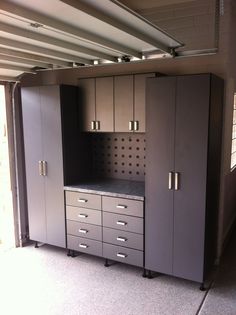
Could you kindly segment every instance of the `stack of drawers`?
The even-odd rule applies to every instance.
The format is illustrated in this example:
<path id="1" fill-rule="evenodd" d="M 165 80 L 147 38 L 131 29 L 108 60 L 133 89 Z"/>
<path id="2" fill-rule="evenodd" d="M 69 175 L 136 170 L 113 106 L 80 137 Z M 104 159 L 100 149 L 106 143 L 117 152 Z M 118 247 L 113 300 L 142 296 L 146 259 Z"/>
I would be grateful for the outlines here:
<path id="1" fill-rule="evenodd" d="M 65 195 L 66 197 L 66 214 L 67 236 L 67 248 L 70 249 L 91 254 L 98 256 L 102 256 L 102 229 L 101 222 L 102 224 L 101 205 L 101 195 L 83 193 L 70 191 L 66 191 Z"/>
<path id="2" fill-rule="evenodd" d="M 103 257 L 142 267 L 143 265 L 143 228 L 144 224 L 143 219 L 143 202 L 141 201 L 120 198 L 108 197 L 102 197 L 103 233 Z"/>

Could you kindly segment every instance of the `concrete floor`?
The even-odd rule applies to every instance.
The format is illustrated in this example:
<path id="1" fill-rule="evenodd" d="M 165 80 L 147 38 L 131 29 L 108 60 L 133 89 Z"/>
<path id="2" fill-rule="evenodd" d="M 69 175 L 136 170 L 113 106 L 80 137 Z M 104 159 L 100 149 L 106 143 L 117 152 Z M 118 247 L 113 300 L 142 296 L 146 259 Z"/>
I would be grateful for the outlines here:
<path id="1" fill-rule="evenodd" d="M 198 284 L 191 282 L 163 275 L 150 280 L 142 278 L 140 269 L 123 264 L 115 264 L 107 269 L 103 265 L 103 259 L 85 255 L 81 255 L 75 258 L 67 257 L 65 250 L 45 245 L 37 249 L 31 246 L 0 252 L 0 314 L 5 315 L 83 315 L 186 315 L 236 315 L 236 309 L 236 233 L 221 263 L 214 282 L 210 290 L 205 292 L 200 292 Z"/>

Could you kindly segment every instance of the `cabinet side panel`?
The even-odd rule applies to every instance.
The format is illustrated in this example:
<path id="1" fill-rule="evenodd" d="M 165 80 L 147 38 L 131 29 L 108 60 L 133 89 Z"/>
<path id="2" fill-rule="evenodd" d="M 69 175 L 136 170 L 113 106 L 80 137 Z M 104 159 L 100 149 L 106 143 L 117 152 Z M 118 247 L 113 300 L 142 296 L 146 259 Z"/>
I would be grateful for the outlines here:
<path id="1" fill-rule="evenodd" d="M 118 132 L 128 132 L 129 130 L 129 121 L 133 121 L 133 75 L 130 75 L 126 76 L 115 76 L 114 81 L 114 94 L 115 116 L 115 131 Z"/>
<path id="2" fill-rule="evenodd" d="M 177 80 L 176 124 L 175 153 L 175 171 L 179 173 L 179 189 L 175 191 L 174 200 L 174 246 L 173 269 L 174 275 L 199 282 L 203 282 L 204 250 L 205 230 L 206 196 L 207 162 L 208 146 L 208 131 L 209 109 L 210 87 L 210 75 L 195 75 L 191 76 L 180 76 Z"/>
<path id="3" fill-rule="evenodd" d="M 113 81 L 113 77 L 105 77 L 103 78 L 96 78 L 96 120 L 99 121 L 99 125 L 100 125 L 99 131 L 106 132 L 113 132 L 114 130 L 114 108 Z"/>
<path id="4" fill-rule="evenodd" d="M 90 78 L 86 79 L 82 79 L 78 80 L 79 96 L 79 103 L 82 119 L 81 118 L 82 125 L 81 127 L 83 131 L 91 131 L 91 122 L 96 120 L 95 116 L 96 118 L 95 111 L 95 79 L 93 78 Z"/>
<path id="5" fill-rule="evenodd" d="M 47 243 L 55 246 L 65 247 L 65 217 L 64 202 L 63 179 L 62 143 L 60 100 L 60 86 L 46 86 L 40 88 L 42 117 L 43 139 L 43 147 L 44 159 L 47 163 L 47 174 L 45 177 L 45 187 L 46 209 L 47 233 Z"/>
<path id="6" fill-rule="evenodd" d="M 44 184 L 44 178 L 39 173 L 39 161 L 43 160 L 42 149 L 42 140 L 41 117 L 40 102 L 39 87 L 32 87 L 30 88 L 22 88 L 21 92 L 22 98 L 23 131 L 24 135 L 25 163 L 27 190 L 28 213 L 29 221 L 29 227 L 30 239 L 42 242 L 46 242 L 46 222 L 45 207 Z"/>
<path id="7" fill-rule="evenodd" d="M 146 95 L 146 79 L 149 77 L 155 77 L 155 73 L 148 73 L 146 74 L 140 74 L 134 75 L 134 120 L 139 122 L 138 123 L 138 131 L 140 132 L 144 132 L 146 131 L 145 120 L 145 115 Z"/>
<path id="8" fill-rule="evenodd" d="M 145 268 L 162 273 L 172 274 L 172 259 L 173 237 L 173 190 L 168 190 L 168 184 L 169 172 L 174 171 L 174 137 L 175 115 L 175 92 L 176 78 L 172 77 L 171 78 L 163 77 L 161 78 L 153 78 L 147 79 L 147 98 L 146 121 L 146 168 L 145 191 Z"/>

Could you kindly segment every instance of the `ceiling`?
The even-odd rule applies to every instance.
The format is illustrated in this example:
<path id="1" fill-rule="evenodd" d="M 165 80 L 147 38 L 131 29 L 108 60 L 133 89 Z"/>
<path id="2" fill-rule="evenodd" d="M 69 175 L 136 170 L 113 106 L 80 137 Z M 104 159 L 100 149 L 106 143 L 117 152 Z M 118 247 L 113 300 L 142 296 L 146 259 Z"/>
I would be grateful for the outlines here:
<path id="1" fill-rule="evenodd" d="M 131 10 L 124 1 L 120 2 L 115 0 L 50 0 L 46 1 L 38 0 L 0 0 L 0 80 L 14 80 L 25 73 L 34 73 L 43 69 L 53 69 L 85 66 L 90 66 L 101 63 L 113 63 L 144 59 L 145 54 L 153 51 L 171 55 L 173 49 L 183 46 L 181 42 L 165 32 L 136 12 Z M 192 0 L 166 0 L 170 3 L 188 2 Z M 128 0 L 130 8 L 134 6 L 135 1 Z M 143 1 L 137 0 L 137 3 L 141 9 Z M 156 4 L 162 1 L 158 0 Z"/>

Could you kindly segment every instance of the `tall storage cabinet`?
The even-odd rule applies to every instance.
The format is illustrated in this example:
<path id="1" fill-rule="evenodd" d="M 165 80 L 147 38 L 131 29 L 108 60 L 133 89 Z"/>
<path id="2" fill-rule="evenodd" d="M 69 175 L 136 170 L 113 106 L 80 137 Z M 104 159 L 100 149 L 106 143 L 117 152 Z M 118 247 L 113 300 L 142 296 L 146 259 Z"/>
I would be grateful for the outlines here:
<path id="1" fill-rule="evenodd" d="M 63 179 L 63 161 L 62 138 L 61 109 L 61 99 L 66 91 L 66 86 L 43 86 L 37 87 L 22 88 L 22 106 L 26 170 L 27 190 L 29 225 L 30 239 L 61 247 L 65 247 L 65 221 L 64 198 L 63 188 L 64 184 Z"/>
<path id="2" fill-rule="evenodd" d="M 147 88 L 147 98 L 146 167 L 145 195 L 146 199 L 145 232 L 145 268 L 150 270 L 168 274 L 199 282 L 203 282 L 208 269 L 213 262 L 216 237 L 216 225 L 219 191 L 220 163 L 221 132 L 223 84 L 222 80 L 211 74 L 173 77 L 162 77 L 148 79 Z"/>

